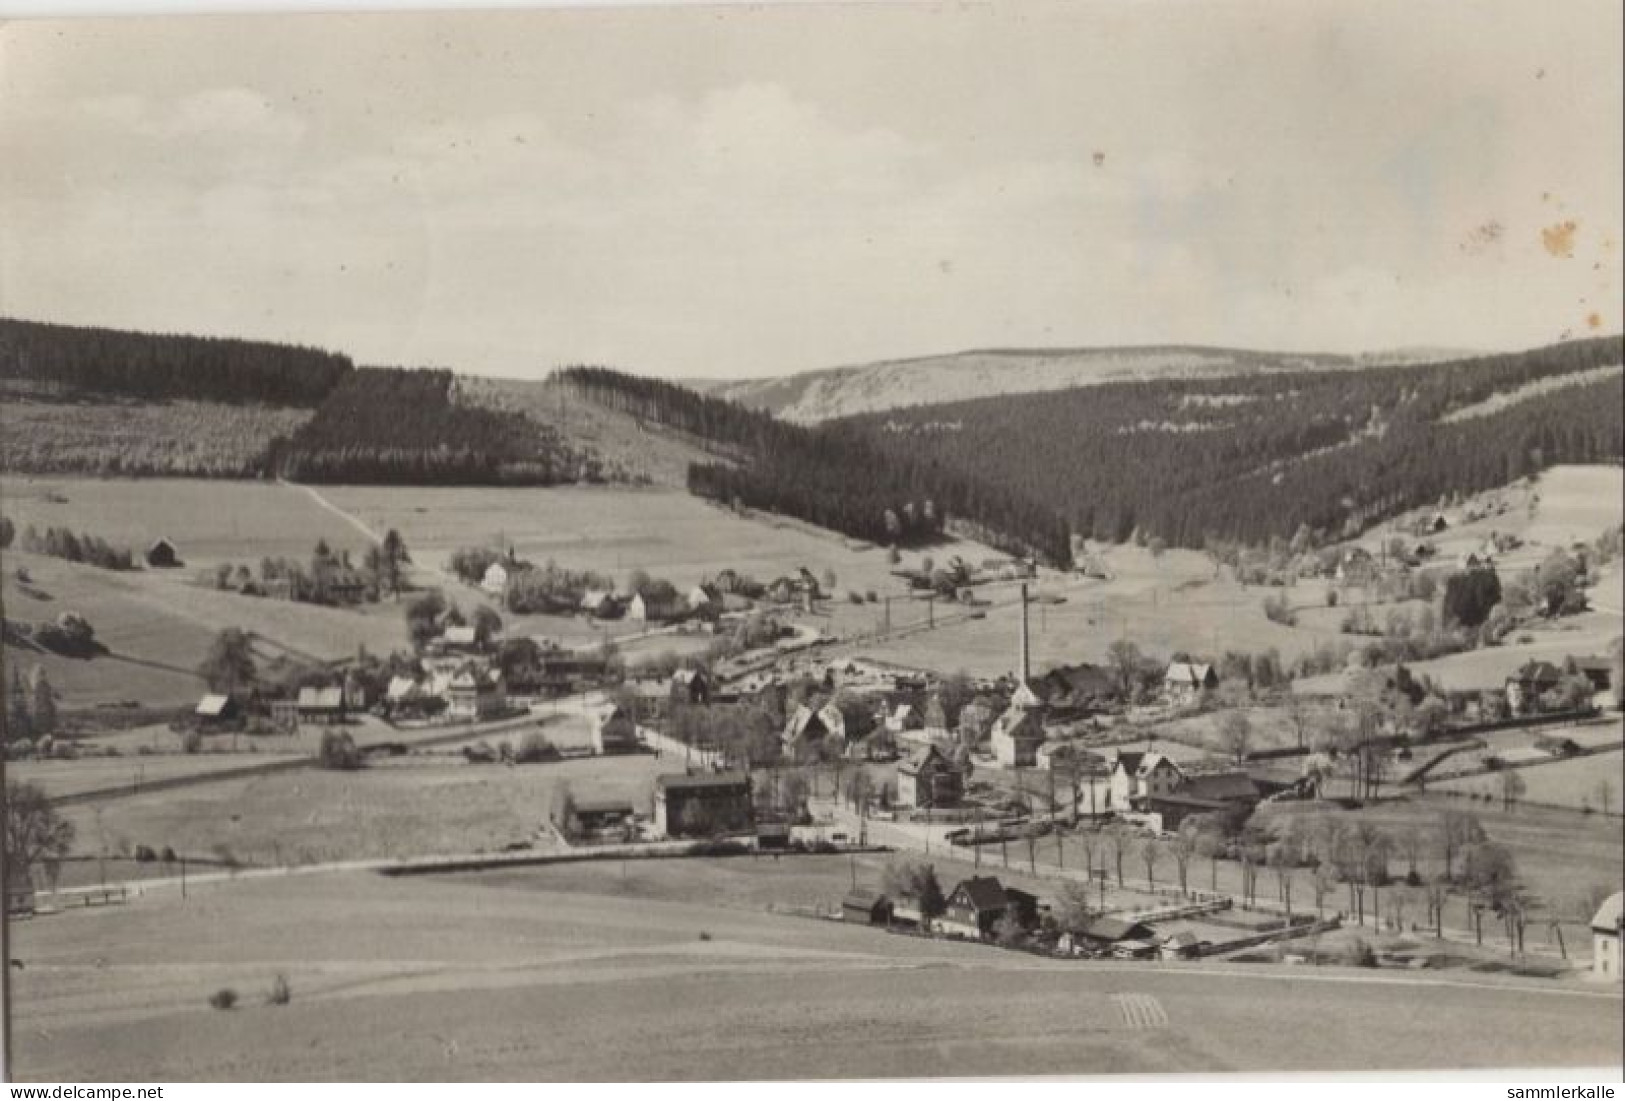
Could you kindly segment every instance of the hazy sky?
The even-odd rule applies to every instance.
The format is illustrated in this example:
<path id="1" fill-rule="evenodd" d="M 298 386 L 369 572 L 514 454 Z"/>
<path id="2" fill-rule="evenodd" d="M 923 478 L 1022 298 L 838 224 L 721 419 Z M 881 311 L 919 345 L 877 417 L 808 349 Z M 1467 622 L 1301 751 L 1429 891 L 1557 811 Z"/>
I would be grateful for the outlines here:
<path id="1" fill-rule="evenodd" d="M 364 363 L 440 364 L 483 373 L 534 375 L 565 362 L 595 362 L 672 376 L 756 375 L 973 347 L 1181 342 L 1346 351 L 1420 344 L 1493 349 L 1621 328 L 1622 20 L 1619 0 L 1505 3 L 1137 3 L 1044 5 L 1024 2 L 974 5 L 865 5 L 340 17 L 244 17 L 21 23 L 0 27 L 0 313 L 58 321 L 291 339 L 345 350 Z"/>

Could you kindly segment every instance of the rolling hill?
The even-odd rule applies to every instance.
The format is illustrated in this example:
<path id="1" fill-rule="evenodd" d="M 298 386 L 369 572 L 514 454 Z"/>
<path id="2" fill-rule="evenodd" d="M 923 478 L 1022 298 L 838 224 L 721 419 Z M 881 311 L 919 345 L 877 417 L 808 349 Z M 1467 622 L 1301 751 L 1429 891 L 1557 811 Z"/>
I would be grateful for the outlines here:
<path id="1" fill-rule="evenodd" d="M 1270 373 L 1344 369 L 1377 363 L 1419 364 L 1457 357 L 1461 354 L 1442 350 L 1413 349 L 1359 356 L 1283 353 L 1210 347 L 1169 345 L 1163 346 L 1041 349 L 987 349 L 817 370 L 781 378 L 690 382 L 691 387 L 799 423 L 812 423 L 864 413 L 1007 394 L 1053 391 L 1113 382 L 1164 379 L 1195 379 Z"/>

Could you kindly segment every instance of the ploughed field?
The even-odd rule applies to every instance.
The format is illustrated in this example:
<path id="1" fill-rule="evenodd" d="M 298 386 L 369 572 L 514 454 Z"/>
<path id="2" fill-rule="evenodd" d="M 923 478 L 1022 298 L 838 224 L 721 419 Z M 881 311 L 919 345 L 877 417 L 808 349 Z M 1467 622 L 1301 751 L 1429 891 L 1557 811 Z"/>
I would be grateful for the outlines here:
<path id="1" fill-rule="evenodd" d="M 1049 961 L 981 946 L 915 939 L 831 922 L 665 898 L 618 898 L 590 884 L 549 885 L 549 869 L 534 869 L 536 889 L 515 890 L 468 875 L 390 879 L 366 873 L 306 875 L 197 887 L 185 902 L 166 888 L 129 904 L 30 919 L 17 925 L 14 1045 L 17 1079 L 480 1080 L 730 1079 L 1620 1065 L 1623 1020 L 1618 992 L 1489 976 L 1463 981 L 1323 968 Z M 266 993 L 279 973 L 292 989 L 288 1005 L 267 1005 Z M 206 1000 L 225 987 L 237 991 L 237 1009 L 212 1010 Z"/>

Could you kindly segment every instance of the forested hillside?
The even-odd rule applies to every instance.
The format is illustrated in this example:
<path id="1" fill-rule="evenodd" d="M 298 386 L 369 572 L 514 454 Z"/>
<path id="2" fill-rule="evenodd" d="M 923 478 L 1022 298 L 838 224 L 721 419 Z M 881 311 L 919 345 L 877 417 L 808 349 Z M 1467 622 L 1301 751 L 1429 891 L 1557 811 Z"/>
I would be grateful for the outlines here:
<path id="1" fill-rule="evenodd" d="M 866 432 L 892 461 L 941 466 L 1050 503 L 1082 535 L 1119 542 L 1140 531 L 1175 545 L 1200 546 L 1210 538 L 1256 542 L 1293 534 L 1303 525 L 1331 539 L 1354 533 L 1383 517 L 1451 493 L 1487 489 L 1553 463 L 1619 461 L 1625 452 L 1620 374 L 1599 369 L 1621 364 L 1621 338 L 1610 337 L 1429 366 L 1128 383 L 932 406 L 848 419 L 839 426 Z M 1530 383 L 1585 372 L 1587 380 L 1560 387 L 1532 387 Z M 1497 404 L 1490 398 L 1515 392 L 1521 399 Z M 1450 417 L 1470 408 L 1478 415 Z"/>
<path id="2" fill-rule="evenodd" d="M 27 379 L 58 386 L 114 395 L 308 407 L 318 405 L 353 367 L 348 357 L 316 349 L 263 342 L 67 326 L 0 318 L 0 378 Z"/>
<path id="3" fill-rule="evenodd" d="M 876 440 L 868 429 L 856 426 L 805 428 L 781 422 L 766 414 L 670 383 L 597 368 L 571 368 L 555 376 L 558 383 L 593 401 L 663 428 L 689 435 L 732 453 L 736 462 L 691 463 L 687 482 L 692 492 L 715 500 L 782 512 L 855 537 L 886 544 L 912 545 L 936 540 L 951 519 L 974 528 L 988 539 L 1011 550 L 1032 550 L 1059 564 L 1069 560 L 1068 530 L 1058 513 L 1016 489 L 989 484 L 971 471 L 954 471 L 936 462 L 918 462 Z"/>
<path id="4" fill-rule="evenodd" d="M 553 432 L 520 416 L 457 402 L 454 375 L 448 370 L 368 368 L 349 373 L 311 419 L 289 437 L 272 442 L 266 460 L 267 470 L 278 476 L 301 481 L 391 484 L 519 484 L 544 485 L 575 481 L 582 475 L 584 457 Z"/>

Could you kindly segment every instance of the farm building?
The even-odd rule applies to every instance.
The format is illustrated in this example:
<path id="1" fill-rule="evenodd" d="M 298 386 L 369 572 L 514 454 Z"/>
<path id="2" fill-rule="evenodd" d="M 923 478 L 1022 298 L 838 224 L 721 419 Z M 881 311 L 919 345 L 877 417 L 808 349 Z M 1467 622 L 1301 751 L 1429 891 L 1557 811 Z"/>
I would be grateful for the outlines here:
<path id="1" fill-rule="evenodd" d="M 1596 977 L 1618 983 L 1625 974 L 1625 962 L 1621 955 L 1622 935 L 1625 931 L 1625 892 L 1617 892 L 1604 901 L 1592 919 L 1591 924 L 1593 935 L 1593 972 Z"/>
<path id="2" fill-rule="evenodd" d="M 480 583 L 480 588 L 489 595 L 500 597 L 506 592 L 509 580 L 509 569 L 503 564 L 499 562 L 490 565 L 486 570 Z"/>
<path id="3" fill-rule="evenodd" d="M 1505 692 L 1508 708 L 1515 715 L 1528 714 L 1535 711 L 1543 694 L 1559 686 L 1563 678 L 1562 670 L 1550 662 L 1531 660 L 1519 668 L 1505 683 Z"/>
<path id="4" fill-rule="evenodd" d="M 344 689 L 338 686 L 324 687 L 305 687 L 300 689 L 297 699 L 297 712 L 299 721 L 331 724 L 344 722 L 346 715 Z"/>
<path id="5" fill-rule="evenodd" d="M 1163 680 L 1164 689 L 1170 699 L 1180 702 L 1192 702 L 1204 692 L 1217 688 L 1219 684 L 1218 674 L 1211 665 L 1205 663 L 1175 662 L 1168 667 Z"/>
<path id="6" fill-rule="evenodd" d="M 623 833 L 635 818 L 635 811 L 631 802 L 624 800 L 578 800 L 570 807 L 568 821 L 563 825 L 571 835 L 577 837 L 584 836 Z"/>
<path id="7" fill-rule="evenodd" d="M 502 714 L 507 708 L 506 693 L 501 671 L 497 669 L 481 669 L 468 665 L 453 676 L 446 688 L 447 714 L 453 721 L 479 721 Z"/>
<path id="8" fill-rule="evenodd" d="M 924 720 L 918 710 L 911 704 L 905 702 L 897 704 L 885 717 L 884 722 L 885 728 L 895 734 L 924 728 Z"/>
<path id="9" fill-rule="evenodd" d="M 1000 919 L 1009 911 L 1010 904 L 1004 889 L 996 877 L 973 877 L 960 882 L 947 897 L 945 910 L 938 922 L 941 930 L 949 935 L 980 939 L 989 934 Z"/>
<path id="10" fill-rule="evenodd" d="M 894 908 L 889 898 L 882 893 L 866 889 L 854 889 L 842 899 L 842 920 L 849 923 L 877 925 L 890 924 Z"/>
<path id="11" fill-rule="evenodd" d="M 471 652 L 478 649 L 478 639 L 476 629 L 468 625 L 453 625 L 445 628 L 438 642 L 439 649 L 445 652 Z"/>
<path id="12" fill-rule="evenodd" d="M 621 754 L 638 752 L 641 747 L 635 722 L 625 708 L 617 706 L 602 712 L 595 719 L 592 737 L 594 752 L 599 755 Z"/>
<path id="13" fill-rule="evenodd" d="M 1145 944 L 1152 942 L 1157 935 L 1150 925 L 1128 919 L 1103 916 L 1092 920 L 1078 935 L 1077 939 L 1097 949 L 1108 949 L 1124 943 Z"/>
<path id="14" fill-rule="evenodd" d="M 161 537 L 148 548 L 145 554 L 145 560 L 148 567 L 153 568 L 175 568 L 180 566 L 181 562 L 175 544 L 166 537 Z"/>
<path id="15" fill-rule="evenodd" d="M 194 717 L 201 729 L 221 729 L 237 724 L 242 718 L 241 706 L 231 695 L 211 693 L 203 696 L 194 710 Z"/>
<path id="16" fill-rule="evenodd" d="M 844 748 L 846 737 L 845 717 L 832 701 L 815 710 L 806 704 L 798 706 L 788 719 L 782 737 L 783 749 L 793 759 L 800 760 L 815 755 L 826 740 L 832 740 L 835 746 Z"/>
<path id="17" fill-rule="evenodd" d="M 743 771 L 692 775 L 680 774 L 662 775 L 656 779 L 654 799 L 655 823 L 658 830 L 668 836 L 706 836 L 717 833 L 736 832 L 750 827 L 753 817 L 750 779 Z"/>
<path id="18" fill-rule="evenodd" d="M 1185 781 L 1185 775 L 1176 763 L 1162 753 L 1118 750 L 1114 758 L 1109 786 L 1108 807 L 1121 811 L 1140 805 L 1149 797 L 1163 797 L 1175 794 Z"/>
<path id="19" fill-rule="evenodd" d="M 1033 767 L 1037 762 L 1037 751 L 1045 739 L 1040 713 L 1035 709 L 1012 704 L 994 723 L 990 735 L 991 748 L 998 763 L 1005 768 Z"/>
<path id="20" fill-rule="evenodd" d="M 670 683 L 670 692 L 673 702 L 692 704 L 704 704 L 710 701 L 711 693 L 710 679 L 702 669 L 685 668 L 676 670 L 672 675 Z"/>
<path id="21" fill-rule="evenodd" d="M 904 807 L 947 807 L 957 805 L 963 793 L 963 771 L 933 744 L 918 750 L 900 764 L 897 771 L 898 804 Z"/>

